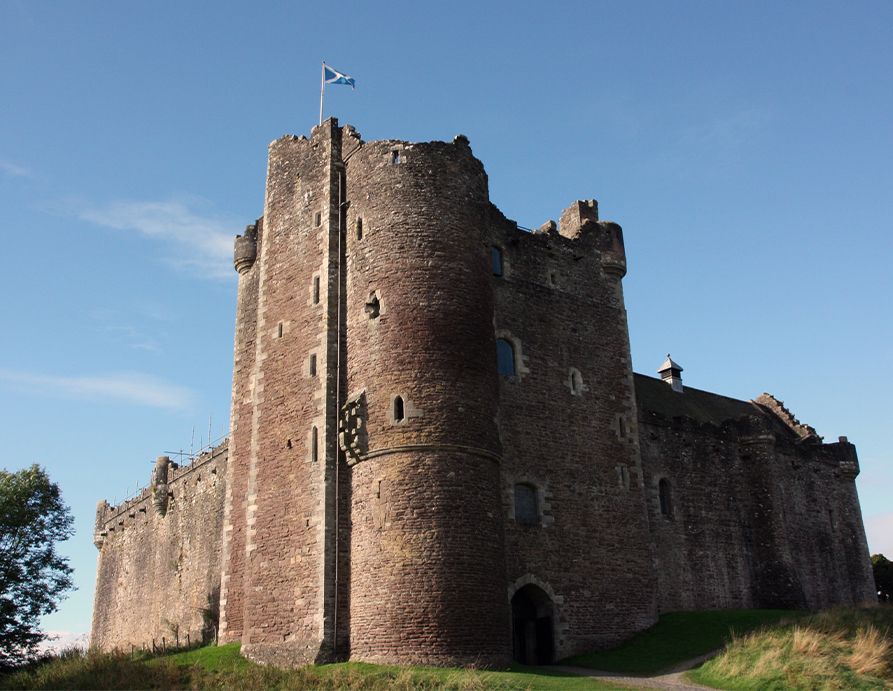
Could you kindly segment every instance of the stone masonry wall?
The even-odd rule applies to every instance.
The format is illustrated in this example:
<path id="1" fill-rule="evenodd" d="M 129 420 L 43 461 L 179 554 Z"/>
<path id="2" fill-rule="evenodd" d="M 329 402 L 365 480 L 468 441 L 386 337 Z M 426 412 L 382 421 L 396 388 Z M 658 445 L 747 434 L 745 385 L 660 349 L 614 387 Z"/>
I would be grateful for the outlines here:
<path id="1" fill-rule="evenodd" d="M 640 411 L 641 447 L 654 551 L 656 555 L 661 611 L 715 608 L 788 607 L 820 608 L 871 603 L 874 599 L 867 548 L 854 481 L 858 468 L 854 447 L 844 440 L 835 444 L 801 443 L 793 431 L 754 404 L 736 401 L 742 415 L 717 425 L 683 416 L 669 418 L 644 409 Z M 663 479 L 670 484 L 670 512 L 662 511 L 659 487 Z M 640 385 L 670 388 L 663 383 L 636 375 Z M 725 398 L 688 389 L 677 396 Z"/>
<path id="2" fill-rule="evenodd" d="M 169 645 L 178 638 L 185 644 L 187 632 L 191 641 L 213 638 L 216 625 L 220 591 L 221 543 L 227 448 L 225 444 L 200 457 L 193 464 L 178 469 L 168 468 L 167 484 L 147 488 L 134 498 L 118 506 L 101 502 L 98 509 L 95 540 L 99 550 L 91 643 L 103 650 L 150 646 L 153 640 L 160 646 L 163 636 Z"/>
<path id="3" fill-rule="evenodd" d="M 306 137 L 284 136 L 270 145 L 264 215 L 236 239 L 234 265 L 239 274 L 230 440 L 184 469 L 159 458 L 150 488 L 118 507 L 100 503 L 95 531 L 99 555 L 92 642 L 104 649 L 207 636 L 219 621 L 221 642 L 241 640 L 243 654 L 260 662 L 293 665 L 348 658 L 386 663 L 503 665 L 515 646 L 554 641 L 554 659 L 613 645 L 654 622 L 659 611 L 733 607 L 815 607 L 872 602 L 873 585 L 854 479 L 859 470 L 855 450 L 845 439 L 828 445 L 770 395 L 748 403 L 690 389 L 679 395 L 662 382 L 633 374 L 622 280 L 627 269 L 622 230 L 599 218 L 595 200 L 579 201 L 535 232 L 525 232 L 489 203 L 487 175 L 462 135 L 451 142 L 362 141 L 354 130 L 329 119 Z M 535 520 L 525 522 L 515 500 L 517 486 L 534 490 Z M 515 374 L 498 375 L 496 350 L 508 343 L 515 360 Z M 502 272 L 491 270 L 493 250 L 502 256 Z"/>
<path id="4" fill-rule="evenodd" d="M 351 657 L 375 662 L 441 664 L 505 664 L 510 660 L 508 606 L 504 588 L 504 556 L 499 480 L 500 451 L 495 422 L 498 399 L 492 293 L 482 237 L 488 203 L 486 175 L 463 137 L 452 143 L 370 142 L 361 147 L 346 163 L 348 203 L 346 242 L 347 290 L 346 305 L 347 401 L 361 400 L 355 448 L 348 452 L 351 497 L 350 606 Z M 394 414 L 397 396 L 402 400 L 403 417 Z"/>
<path id="5" fill-rule="evenodd" d="M 336 174 L 333 164 L 340 158 L 340 138 L 336 123 L 330 120 L 314 130 L 312 139 L 288 136 L 271 143 L 263 226 L 263 240 L 257 260 L 258 277 L 254 365 L 247 385 L 252 387 L 249 457 L 245 495 L 245 562 L 242 583 L 242 652 L 256 661 L 297 664 L 329 658 L 331 643 L 329 631 L 334 586 L 332 540 L 334 534 L 331 471 L 335 457 L 334 363 L 333 357 L 336 299 L 332 229 L 337 222 Z M 249 431 L 240 415 L 239 427 L 232 437 L 240 450 Z M 227 592 L 227 621 L 232 596 Z M 233 498 L 233 512 L 241 508 Z"/>
<path id="6" fill-rule="evenodd" d="M 492 245 L 500 249 L 504 259 L 503 276 L 490 276 L 496 295 L 495 332 L 513 345 L 517 375 L 501 378 L 498 423 L 503 448 L 502 511 L 506 525 L 507 599 L 526 584 L 535 584 L 555 603 L 555 650 L 557 658 L 613 644 L 655 622 L 656 610 L 651 557 L 640 462 L 627 327 L 621 280 L 626 268 L 619 226 L 598 221 L 595 203 L 578 202 L 562 216 L 562 228 L 547 224 L 534 234 L 520 231 L 493 208 L 488 239 L 481 251 L 489 258 Z M 534 486 L 540 515 L 536 525 L 519 525 L 514 511 L 514 487 L 517 482 Z"/>
<path id="7" fill-rule="evenodd" d="M 236 238 L 235 267 L 239 274 L 235 328 L 229 451 L 224 509 L 224 527 L 222 561 L 220 617 L 220 640 L 225 643 L 240 640 L 243 632 L 244 614 L 247 519 L 247 489 L 251 459 L 255 369 L 259 267 L 256 259 L 263 242 L 263 219 L 259 219 L 254 226 L 250 226 L 243 236 Z"/>

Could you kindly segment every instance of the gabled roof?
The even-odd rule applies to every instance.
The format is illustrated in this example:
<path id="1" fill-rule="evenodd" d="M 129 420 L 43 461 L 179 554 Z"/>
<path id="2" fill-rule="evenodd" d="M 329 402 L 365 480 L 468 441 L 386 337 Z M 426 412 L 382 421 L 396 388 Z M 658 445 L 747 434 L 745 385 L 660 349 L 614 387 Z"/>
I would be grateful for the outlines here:
<path id="1" fill-rule="evenodd" d="M 675 391 L 664 381 L 635 372 L 634 381 L 639 411 L 646 411 L 656 413 L 668 419 L 675 417 L 687 417 L 702 423 L 710 423 L 719 426 L 725 421 L 740 418 L 744 416 L 767 416 L 766 411 L 752 402 L 740 400 L 689 387 L 681 394 Z"/>

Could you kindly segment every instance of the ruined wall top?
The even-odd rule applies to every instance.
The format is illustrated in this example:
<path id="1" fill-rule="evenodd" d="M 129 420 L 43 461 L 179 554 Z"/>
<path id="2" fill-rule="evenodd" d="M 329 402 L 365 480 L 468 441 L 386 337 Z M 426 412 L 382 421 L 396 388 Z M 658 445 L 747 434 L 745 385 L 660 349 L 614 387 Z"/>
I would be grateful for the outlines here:
<path id="1" fill-rule="evenodd" d="M 108 532 L 121 529 L 139 513 L 144 513 L 150 510 L 158 512 L 162 517 L 166 514 L 170 498 L 175 486 L 194 473 L 207 469 L 211 473 L 218 473 L 217 464 L 226 461 L 228 449 L 228 439 L 217 446 L 195 456 L 189 464 L 180 466 L 166 456 L 159 456 L 153 465 L 148 485 L 129 498 L 116 505 L 112 505 L 102 499 L 97 505 L 94 529 L 94 544 L 100 549 Z"/>

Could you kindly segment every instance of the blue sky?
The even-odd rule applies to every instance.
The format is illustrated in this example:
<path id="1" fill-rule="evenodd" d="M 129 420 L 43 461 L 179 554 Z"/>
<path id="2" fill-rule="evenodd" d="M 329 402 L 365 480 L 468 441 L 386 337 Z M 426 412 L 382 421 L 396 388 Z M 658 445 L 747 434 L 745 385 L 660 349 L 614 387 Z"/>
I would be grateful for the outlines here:
<path id="1" fill-rule="evenodd" d="M 886 2 L 481 2 L 427 3 L 37 2 L 5 0 L 0 4 L 0 224 L 6 237 L 0 308 L 0 463 L 11 470 L 36 462 L 46 466 L 74 511 L 78 533 L 67 545 L 79 588 L 45 624 L 50 631 L 88 631 L 96 555 L 91 539 L 95 503 L 103 497 L 115 502 L 147 482 L 154 456 L 190 446 L 227 432 L 236 277 L 230 264 L 232 236 L 262 213 L 266 146 L 284 133 L 307 134 L 317 120 L 321 59 L 356 77 L 358 89 L 330 88 L 326 111 L 359 128 L 365 138 L 447 139 L 464 132 L 490 175 L 491 199 L 510 217 L 531 228 L 557 216 L 573 199 L 596 197 L 603 217 L 623 224 L 630 263 L 625 285 L 635 370 L 652 375 L 668 351 L 685 369 L 686 384 L 746 399 L 771 391 L 830 442 L 845 434 L 857 445 L 863 470 L 858 482 L 872 550 L 893 553 L 893 470 L 889 440 L 893 278 L 893 88 L 893 4 Z"/>

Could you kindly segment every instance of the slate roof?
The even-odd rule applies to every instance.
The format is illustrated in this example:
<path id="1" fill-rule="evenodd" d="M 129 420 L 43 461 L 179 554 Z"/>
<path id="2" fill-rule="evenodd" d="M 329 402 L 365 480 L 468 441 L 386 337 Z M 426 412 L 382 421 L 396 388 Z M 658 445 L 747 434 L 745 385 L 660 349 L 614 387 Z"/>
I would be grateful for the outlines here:
<path id="1" fill-rule="evenodd" d="M 752 402 L 740 400 L 685 386 L 684 393 L 677 393 L 665 381 L 645 375 L 634 373 L 634 380 L 637 402 L 639 410 L 657 413 L 669 420 L 675 417 L 687 417 L 702 423 L 710 423 L 719 426 L 725 421 L 748 415 L 766 416 L 766 411 Z"/>

